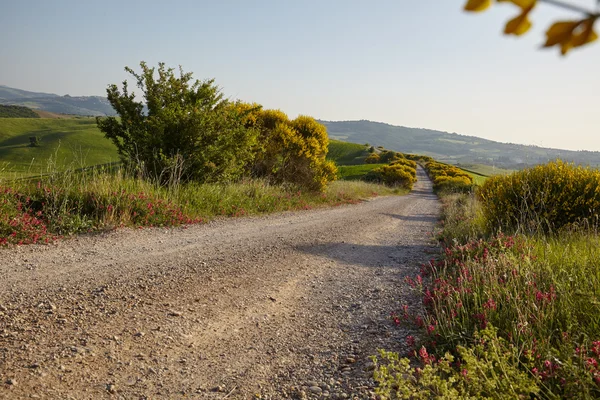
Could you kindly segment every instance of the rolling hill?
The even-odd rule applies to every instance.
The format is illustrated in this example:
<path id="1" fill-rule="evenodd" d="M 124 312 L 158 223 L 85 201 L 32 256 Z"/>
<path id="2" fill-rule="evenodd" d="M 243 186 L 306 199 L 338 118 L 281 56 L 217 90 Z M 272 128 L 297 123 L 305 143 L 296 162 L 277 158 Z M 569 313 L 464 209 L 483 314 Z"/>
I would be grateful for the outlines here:
<path id="1" fill-rule="evenodd" d="M 115 115 L 115 111 L 105 97 L 97 96 L 60 96 L 55 94 L 32 92 L 0 85 L 0 104 L 22 106 L 37 110 L 40 110 L 54 113 L 87 116 L 94 116 Z"/>
<path id="2" fill-rule="evenodd" d="M 543 163 L 559 158 L 563 160 L 583 165 L 600 166 L 600 152 L 582 151 L 571 151 L 497 142 L 477 137 L 426 129 L 397 126 L 376 122 L 361 120 L 359 121 L 319 121 L 327 127 L 330 138 L 349 142 L 360 143 L 368 142 L 376 146 L 381 145 L 388 149 L 408 153 L 429 155 L 441 161 L 456 164 L 483 164 L 510 169 L 520 169 L 527 166 Z"/>
<path id="3" fill-rule="evenodd" d="M 84 118 L 80 117 L 65 119 L 30 118 L 0 118 L 0 176 L 12 176 L 16 177 L 41 174 L 53 170 L 61 170 L 67 167 L 72 167 L 76 168 L 118 161 L 118 155 L 115 147 L 98 129 L 94 118 Z M 31 147 L 29 138 L 34 136 L 40 138 L 40 145 L 36 147 Z"/>

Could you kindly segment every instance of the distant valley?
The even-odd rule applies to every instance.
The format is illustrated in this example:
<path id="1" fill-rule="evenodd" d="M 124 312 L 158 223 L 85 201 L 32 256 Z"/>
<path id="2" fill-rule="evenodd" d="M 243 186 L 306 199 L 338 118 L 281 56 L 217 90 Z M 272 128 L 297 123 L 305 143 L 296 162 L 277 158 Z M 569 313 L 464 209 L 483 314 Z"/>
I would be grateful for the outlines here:
<path id="1" fill-rule="evenodd" d="M 96 116 L 115 115 L 115 111 L 105 97 L 97 96 L 60 96 L 56 94 L 33 92 L 23 90 L 0 85 L 0 105 L 11 105 L 24 106 L 35 110 L 39 110 L 53 113 L 86 116 Z"/>
<path id="2" fill-rule="evenodd" d="M 327 126 L 329 136 L 333 139 L 357 143 L 369 143 L 376 146 L 380 145 L 392 150 L 408 153 L 429 155 L 439 160 L 455 164 L 485 164 L 510 169 L 519 169 L 529 166 L 544 163 L 558 158 L 581 165 L 600 166 L 600 152 L 562 150 L 515 144 L 502 143 L 481 138 L 434 130 L 390 125 L 383 123 L 362 120 L 358 121 L 319 121 Z"/>
<path id="3" fill-rule="evenodd" d="M 583 165 L 600 166 L 600 152 L 588 151 L 572 151 L 498 142 L 477 137 L 428 129 L 403 127 L 364 120 L 355 121 L 319 121 L 327 127 L 330 138 L 360 144 L 368 143 L 401 152 L 428 155 L 442 161 L 467 167 L 471 164 L 483 164 L 506 169 L 518 169 L 559 159 Z M 42 118 L 64 118 L 70 116 L 111 116 L 116 114 L 106 97 L 96 96 L 61 96 L 56 94 L 27 91 L 0 85 L 0 105 L 23 106 L 32 109 Z M 52 133 L 51 123 L 45 123 L 44 130 L 33 130 L 29 133 L 22 123 L 19 129 L 11 132 L 8 121 L 0 124 L 0 139 L 4 136 L 20 135 L 26 140 L 28 136 L 37 135 L 44 137 Z M 86 129 L 94 130 L 95 136 L 102 137 L 94 122 L 89 121 Z M 4 107 L 4 117 L 17 116 L 15 107 L 11 109 Z M 71 131 L 65 126 L 61 126 L 61 136 Z M 46 147 L 51 144 L 50 137 L 45 137 Z M 115 155 L 111 147 L 111 158 Z"/>

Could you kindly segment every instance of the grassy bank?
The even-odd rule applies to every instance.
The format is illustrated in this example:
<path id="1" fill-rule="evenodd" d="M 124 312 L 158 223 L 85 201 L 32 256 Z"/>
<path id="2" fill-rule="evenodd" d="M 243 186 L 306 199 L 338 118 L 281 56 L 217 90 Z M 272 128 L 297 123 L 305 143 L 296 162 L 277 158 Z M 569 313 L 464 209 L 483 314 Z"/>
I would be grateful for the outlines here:
<path id="1" fill-rule="evenodd" d="M 0 244 L 24 244 L 52 241 L 61 236 L 124 226 L 174 226 L 205 221 L 220 216 L 240 216 L 290 210 L 309 209 L 319 207 L 355 203 L 373 196 L 400 193 L 383 186 L 361 182 L 333 182 L 322 192 L 302 192 L 290 186 L 275 186 L 261 180 L 249 180 L 228 184 L 182 184 L 170 187 L 159 186 L 148 181 L 133 178 L 120 169 L 109 173 L 98 171 L 83 173 L 66 172 L 39 179 L 0 182 Z"/>
<path id="2" fill-rule="evenodd" d="M 382 353 L 376 375 L 380 385 L 379 391 L 386 398 L 546 398 L 600 398 L 600 239 L 594 227 L 571 226 L 549 233 L 541 226 L 537 229 L 510 233 L 487 220 L 489 204 L 480 202 L 473 194 L 454 194 L 443 198 L 444 210 L 440 239 L 444 249 L 443 256 L 424 265 L 420 274 L 406 280 L 422 296 L 423 312 L 415 314 L 408 312 L 408 306 L 398 311 L 395 317 L 399 324 L 415 324 L 423 328 L 421 338 L 407 338 L 408 357 L 403 362 L 400 354 Z M 554 171 L 553 165 L 544 168 L 545 173 Z M 501 202 L 500 195 L 490 197 Z"/>

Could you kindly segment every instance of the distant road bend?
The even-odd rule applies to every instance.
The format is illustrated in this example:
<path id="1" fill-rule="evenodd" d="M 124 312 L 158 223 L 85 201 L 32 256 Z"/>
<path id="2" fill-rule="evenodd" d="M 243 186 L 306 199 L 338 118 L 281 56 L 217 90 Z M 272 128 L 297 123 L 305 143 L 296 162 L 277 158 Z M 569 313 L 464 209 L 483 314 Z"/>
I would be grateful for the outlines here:
<path id="1" fill-rule="evenodd" d="M 51 245 L 0 249 L 0 398 L 85 399 L 112 398 L 154 399 L 159 398 L 237 399 L 256 398 L 369 398 L 373 387 L 370 357 L 379 348 L 401 350 L 409 330 L 393 326 L 388 315 L 405 304 L 418 310 L 418 300 L 404 283 L 404 276 L 413 276 L 436 249 L 430 236 L 439 212 L 439 202 L 424 171 L 419 167 L 418 182 L 410 195 L 377 198 L 357 205 L 238 219 L 225 219 L 206 224 L 173 229 L 120 230 L 100 235 L 84 236 Z"/>

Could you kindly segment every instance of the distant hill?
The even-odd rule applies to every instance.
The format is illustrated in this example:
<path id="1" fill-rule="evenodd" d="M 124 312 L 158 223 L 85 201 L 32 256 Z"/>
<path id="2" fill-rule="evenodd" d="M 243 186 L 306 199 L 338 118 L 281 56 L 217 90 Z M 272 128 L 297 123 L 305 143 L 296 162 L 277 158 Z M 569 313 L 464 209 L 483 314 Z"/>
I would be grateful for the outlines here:
<path id="1" fill-rule="evenodd" d="M 0 118 L 39 118 L 40 116 L 35 112 L 29 108 L 20 106 L 8 105 L 0 105 Z"/>
<path id="2" fill-rule="evenodd" d="M 562 150 L 515 144 L 503 143 L 475 137 L 427 129 L 411 128 L 363 120 L 358 121 L 319 121 L 327 127 L 330 138 L 355 143 L 369 143 L 389 149 L 406 153 L 422 154 L 432 156 L 438 160 L 455 164 L 483 164 L 512 169 L 518 169 L 528 166 L 547 162 L 559 158 L 563 160 L 583 165 L 600 166 L 600 152 Z"/>
<path id="3" fill-rule="evenodd" d="M 39 110 L 55 113 L 88 116 L 93 116 L 116 115 L 115 111 L 105 97 L 97 96 L 61 96 L 54 94 L 32 92 L 0 85 L 0 104 L 9 105 L 17 105 Z"/>

